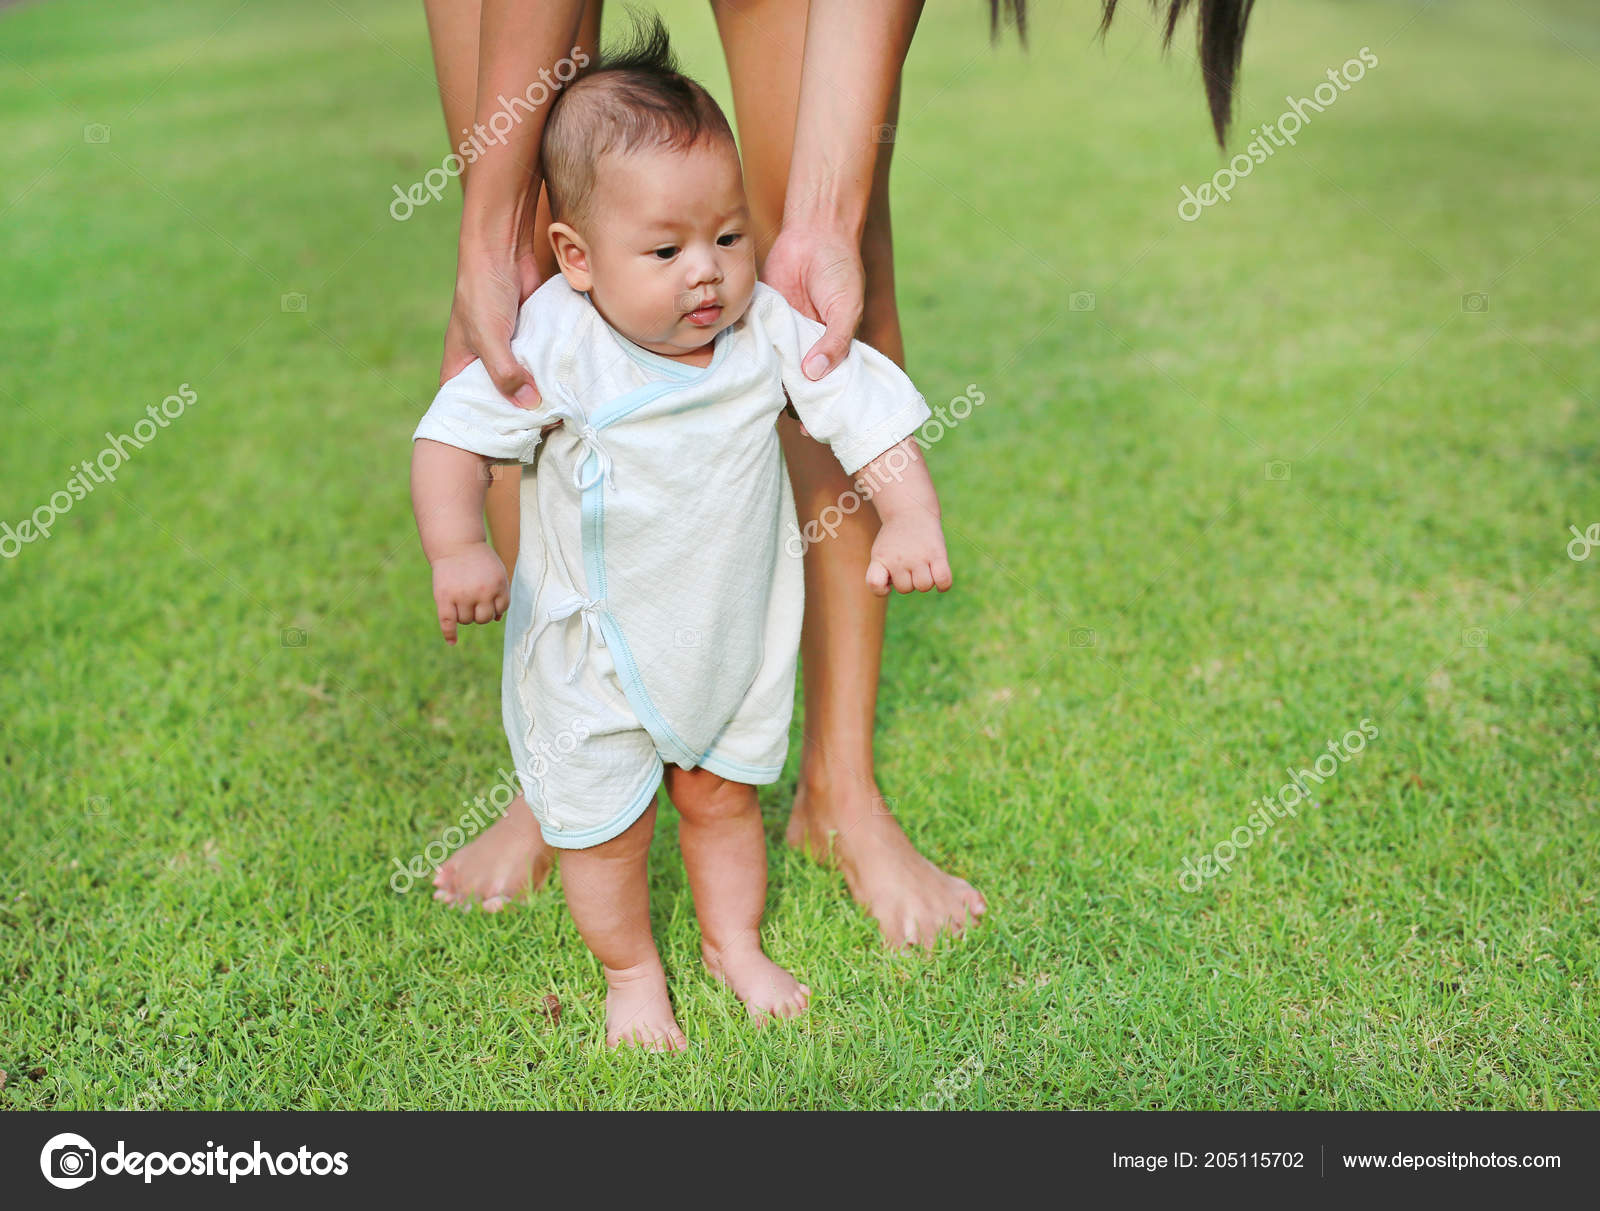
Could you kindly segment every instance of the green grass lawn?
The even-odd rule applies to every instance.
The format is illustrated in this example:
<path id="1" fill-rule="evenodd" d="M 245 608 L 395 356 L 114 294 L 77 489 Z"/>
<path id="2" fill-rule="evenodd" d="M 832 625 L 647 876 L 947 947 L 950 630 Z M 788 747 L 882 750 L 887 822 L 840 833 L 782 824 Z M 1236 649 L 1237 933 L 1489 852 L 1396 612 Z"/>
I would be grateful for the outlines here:
<path id="1" fill-rule="evenodd" d="M 655 926 L 692 1051 L 676 1059 L 604 1051 L 600 976 L 552 889 L 500 916 L 452 912 L 388 879 L 492 785 L 507 756 L 499 718 L 497 627 L 440 642 L 408 501 L 409 434 L 433 392 L 454 272 L 456 194 L 395 223 L 387 203 L 446 153 L 420 4 L 44 1 L 0 10 L 1 521 L 16 526 L 153 406 L 188 383 L 196 402 L 0 569 L 0 1062 L 4 1107 L 341 1108 L 591 1107 L 1600 1108 L 1600 559 L 1568 558 L 1569 526 L 1600 523 L 1600 144 L 1594 137 L 1600 16 L 1581 2 L 1264 2 L 1248 44 L 1237 144 L 1365 46 L 1380 64 L 1193 224 L 1176 217 L 1180 192 L 1218 170 L 1187 32 L 1168 62 L 1144 7 L 1128 3 L 1107 46 L 1094 43 L 1094 4 L 1035 4 L 1030 50 L 987 47 L 981 4 L 930 4 L 909 62 L 894 167 L 899 287 L 911 373 L 932 403 L 978 386 L 987 401 L 933 449 L 958 588 L 893 606 L 878 741 L 882 788 L 920 848 L 985 891 L 993 908 L 974 937 L 928 956 L 887 953 L 839 879 L 781 843 L 793 776 L 762 793 L 772 859 L 768 949 L 816 990 L 805 1021 L 758 1031 L 700 968 L 691 902 L 665 807 L 651 875 Z M 1179 886 L 1184 861 L 1215 850 L 1278 786 L 1366 718 L 1378 737 L 1197 892 Z M 664 3 L 687 67 L 727 94 L 707 7 Z"/>

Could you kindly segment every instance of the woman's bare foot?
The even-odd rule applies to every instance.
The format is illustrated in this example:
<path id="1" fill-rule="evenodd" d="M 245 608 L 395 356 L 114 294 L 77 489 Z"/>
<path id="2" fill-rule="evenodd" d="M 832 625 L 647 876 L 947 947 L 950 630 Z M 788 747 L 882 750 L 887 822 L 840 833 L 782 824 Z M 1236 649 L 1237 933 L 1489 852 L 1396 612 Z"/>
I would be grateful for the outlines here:
<path id="1" fill-rule="evenodd" d="M 872 785 L 848 791 L 824 788 L 819 782 L 802 777 L 786 834 L 790 845 L 839 867 L 854 898 L 875 918 L 886 943 L 895 947 L 918 945 L 931 950 L 940 933 L 948 931 L 958 937 L 988 909 L 983 896 L 964 880 L 945 873 L 916 851 Z"/>
<path id="2" fill-rule="evenodd" d="M 524 899 L 529 892 L 544 885 L 555 861 L 553 851 L 543 840 L 537 822 L 521 793 L 508 806 L 505 814 L 477 837 L 450 856 L 434 874 L 434 899 L 467 909 L 477 902 L 486 912 L 496 912 L 514 900 Z"/>
<path id="3" fill-rule="evenodd" d="M 809 1003 L 810 989 L 764 954 L 754 934 L 729 943 L 719 950 L 706 943 L 702 943 L 702 957 L 711 974 L 734 992 L 758 1023 L 770 1016 L 789 1018 L 805 1012 Z"/>
<path id="4" fill-rule="evenodd" d="M 652 1051 L 681 1051 L 687 1047 L 687 1040 L 676 1021 L 671 1008 L 664 972 L 658 958 L 623 970 L 603 967 L 608 990 L 606 1010 L 606 1043 L 608 1047 L 635 1046 Z"/>

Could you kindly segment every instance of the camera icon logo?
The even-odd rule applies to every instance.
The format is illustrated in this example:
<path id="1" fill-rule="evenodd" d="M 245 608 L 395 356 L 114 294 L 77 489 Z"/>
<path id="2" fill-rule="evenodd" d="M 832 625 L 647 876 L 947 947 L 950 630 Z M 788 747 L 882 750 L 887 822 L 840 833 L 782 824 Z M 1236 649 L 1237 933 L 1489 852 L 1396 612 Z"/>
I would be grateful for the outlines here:
<path id="1" fill-rule="evenodd" d="M 1264 472 L 1266 481 L 1281 482 L 1290 481 L 1292 467 L 1290 462 L 1282 460 L 1271 460 L 1264 465 Z"/>
<path id="2" fill-rule="evenodd" d="M 1487 646 L 1489 637 L 1487 628 L 1481 627 L 1466 628 L 1462 633 L 1462 645 L 1470 648 L 1483 648 Z"/>
<path id="3" fill-rule="evenodd" d="M 48 1140 L 41 1151 L 40 1165 L 43 1176 L 56 1188 L 75 1189 L 94 1179 L 97 1174 L 97 1154 L 95 1148 L 83 1137 L 74 1133 L 60 1133 Z"/>
<path id="4" fill-rule="evenodd" d="M 110 136 L 110 127 L 102 123 L 91 123 L 85 125 L 83 129 L 85 143 L 94 144 L 105 144 L 109 142 Z"/>
<path id="5" fill-rule="evenodd" d="M 291 292 L 280 295 L 280 309 L 285 313 L 305 313 L 307 309 L 307 296 L 300 292 Z"/>
<path id="6" fill-rule="evenodd" d="M 1088 312 L 1096 310 L 1096 295 L 1092 292 L 1084 291 L 1072 292 L 1069 298 L 1069 309 L 1074 312 Z"/>
<path id="7" fill-rule="evenodd" d="M 307 633 L 303 628 L 295 627 L 284 627 L 280 633 L 280 645 L 285 648 L 303 648 L 307 646 Z"/>
<path id="8" fill-rule="evenodd" d="M 872 127 L 873 140 L 878 143 L 892 143 L 896 141 L 896 124 L 877 124 Z"/>
<path id="9" fill-rule="evenodd" d="M 1462 295 L 1462 310 L 1467 313 L 1477 314 L 1486 313 L 1489 309 L 1489 295 L 1481 292 L 1473 292 Z"/>
<path id="10" fill-rule="evenodd" d="M 1069 643 L 1072 648 L 1089 648 L 1097 646 L 1097 635 L 1095 630 L 1091 628 L 1080 627 L 1071 629 L 1069 635 Z"/>

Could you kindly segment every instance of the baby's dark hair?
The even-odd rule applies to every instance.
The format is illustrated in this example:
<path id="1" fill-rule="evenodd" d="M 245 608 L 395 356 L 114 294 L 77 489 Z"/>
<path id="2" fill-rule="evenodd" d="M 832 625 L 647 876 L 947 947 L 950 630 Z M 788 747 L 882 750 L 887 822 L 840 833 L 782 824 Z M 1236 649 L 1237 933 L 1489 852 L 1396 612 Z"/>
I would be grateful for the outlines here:
<path id="1" fill-rule="evenodd" d="M 679 72 L 666 25 L 657 14 L 646 17 L 633 10 L 631 31 L 621 45 L 605 49 L 596 61 L 556 96 L 543 133 L 540 160 L 553 218 L 580 228 L 590 217 L 598 161 L 608 153 L 628 154 L 646 148 L 665 147 L 685 151 L 703 139 L 725 139 L 734 146 L 733 132 L 721 108 L 701 85 Z"/>

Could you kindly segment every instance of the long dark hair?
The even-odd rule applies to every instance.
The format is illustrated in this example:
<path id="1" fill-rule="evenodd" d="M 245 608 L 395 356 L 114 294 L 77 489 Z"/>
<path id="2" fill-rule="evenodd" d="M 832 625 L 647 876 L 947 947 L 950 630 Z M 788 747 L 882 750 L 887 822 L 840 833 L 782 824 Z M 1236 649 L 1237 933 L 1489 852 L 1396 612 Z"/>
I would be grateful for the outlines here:
<path id="1" fill-rule="evenodd" d="M 1232 114 L 1232 99 L 1241 61 L 1244 37 L 1254 0 L 1149 0 L 1158 12 L 1164 4 L 1166 9 L 1163 48 L 1169 48 L 1179 21 L 1191 4 L 1197 9 L 1198 55 L 1214 130 L 1219 146 L 1225 146 L 1225 138 Z M 1015 25 L 1024 47 L 1027 41 L 1026 0 L 989 0 L 991 42 L 997 38 L 1003 14 L 1006 22 Z M 1102 0 L 1101 37 L 1108 31 L 1118 5 L 1118 0 Z"/>

